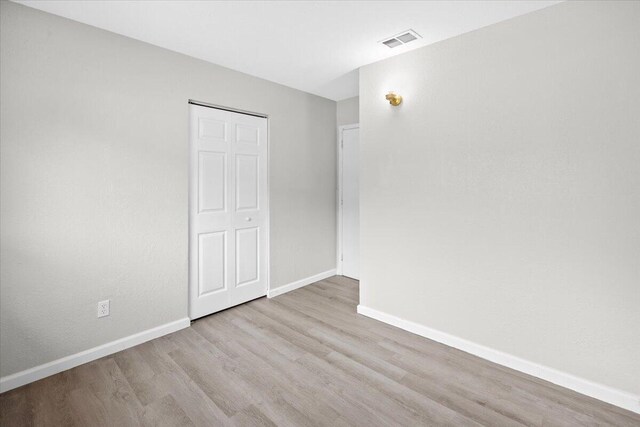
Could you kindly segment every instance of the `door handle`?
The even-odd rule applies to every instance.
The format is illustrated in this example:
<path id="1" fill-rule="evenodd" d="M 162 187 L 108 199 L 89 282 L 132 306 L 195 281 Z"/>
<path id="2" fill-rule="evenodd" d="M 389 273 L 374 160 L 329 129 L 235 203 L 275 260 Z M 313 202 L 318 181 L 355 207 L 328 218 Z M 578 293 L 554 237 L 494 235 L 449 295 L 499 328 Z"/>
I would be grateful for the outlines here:
<path id="1" fill-rule="evenodd" d="M 244 219 L 248 222 L 249 222 L 253 219 L 251 217 L 247 217 Z"/>

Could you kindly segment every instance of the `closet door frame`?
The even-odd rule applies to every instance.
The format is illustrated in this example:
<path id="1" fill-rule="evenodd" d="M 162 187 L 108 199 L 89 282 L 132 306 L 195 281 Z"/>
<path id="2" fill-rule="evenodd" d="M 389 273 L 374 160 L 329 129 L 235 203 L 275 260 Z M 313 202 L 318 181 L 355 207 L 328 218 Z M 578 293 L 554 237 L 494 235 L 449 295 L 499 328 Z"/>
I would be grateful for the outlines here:
<path id="1" fill-rule="evenodd" d="M 211 108 L 220 110 L 262 118 L 266 119 L 267 134 L 265 138 L 267 147 L 266 152 L 266 199 L 262 205 L 265 212 L 266 220 L 266 229 L 265 233 L 266 243 L 265 263 L 266 285 L 264 296 L 268 295 L 271 289 L 270 260 L 271 247 L 270 242 L 270 172 L 270 120 L 268 115 L 263 113 L 255 112 L 189 99 L 187 105 L 189 113 L 189 128 L 191 125 L 191 105 Z M 193 204 L 198 201 L 194 199 L 193 188 L 197 184 L 193 182 L 192 150 L 191 131 L 190 129 L 187 147 L 189 151 L 189 176 L 188 207 L 189 220 L 188 235 L 188 267 L 189 275 L 187 285 L 188 289 L 189 315 L 192 321 L 195 320 L 191 315 L 191 305 L 192 273 L 192 257 L 198 257 L 197 253 L 192 253 L 192 215 L 191 211 Z"/>

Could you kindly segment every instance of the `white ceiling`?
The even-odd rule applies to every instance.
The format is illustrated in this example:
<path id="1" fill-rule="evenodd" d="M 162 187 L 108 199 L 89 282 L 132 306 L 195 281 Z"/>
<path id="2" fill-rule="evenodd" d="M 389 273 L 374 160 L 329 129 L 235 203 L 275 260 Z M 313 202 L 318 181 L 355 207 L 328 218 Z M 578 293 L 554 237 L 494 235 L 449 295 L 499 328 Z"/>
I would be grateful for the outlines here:
<path id="1" fill-rule="evenodd" d="M 558 1 L 278 1 L 38 1 L 26 0 L 19 3 L 133 38 L 288 86 L 335 100 L 345 99 L 358 94 L 358 67 L 392 56 L 554 4 Z M 409 28 L 414 29 L 422 38 L 407 45 L 391 49 L 377 42 Z"/>

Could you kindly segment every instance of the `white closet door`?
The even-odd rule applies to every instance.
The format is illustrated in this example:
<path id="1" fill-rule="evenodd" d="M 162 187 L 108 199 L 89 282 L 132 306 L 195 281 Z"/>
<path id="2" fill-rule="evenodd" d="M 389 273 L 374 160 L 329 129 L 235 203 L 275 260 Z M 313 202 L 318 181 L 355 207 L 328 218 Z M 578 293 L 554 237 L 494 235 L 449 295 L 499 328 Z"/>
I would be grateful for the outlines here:
<path id="1" fill-rule="evenodd" d="M 359 231 L 360 227 L 359 204 L 359 128 L 348 128 L 342 130 L 342 274 L 355 279 L 359 279 L 359 249 L 360 235 Z"/>
<path id="2" fill-rule="evenodd" d="M 208 107 L 192 105 L 190 107 L 190 252 L 189 256 L 190 318 L 195 319 L 265 295 L 267 288 L 267 234 L 268 230 L 267 169 L 267 119 Z"/>

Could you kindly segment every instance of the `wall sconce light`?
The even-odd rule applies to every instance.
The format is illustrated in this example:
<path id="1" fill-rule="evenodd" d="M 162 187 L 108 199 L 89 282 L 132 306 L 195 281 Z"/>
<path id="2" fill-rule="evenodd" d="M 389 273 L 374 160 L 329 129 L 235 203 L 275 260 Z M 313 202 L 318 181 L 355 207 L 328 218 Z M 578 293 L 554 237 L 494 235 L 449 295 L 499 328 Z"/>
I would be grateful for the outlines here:
<path id="1" fill-rule="evenodd" d="M 402 96 L 396 94 L 392 92 L 389 92 L 385 97 L 389 102 L 392 106 L 397 106 L 401 104 L 403 99 Z"/>

